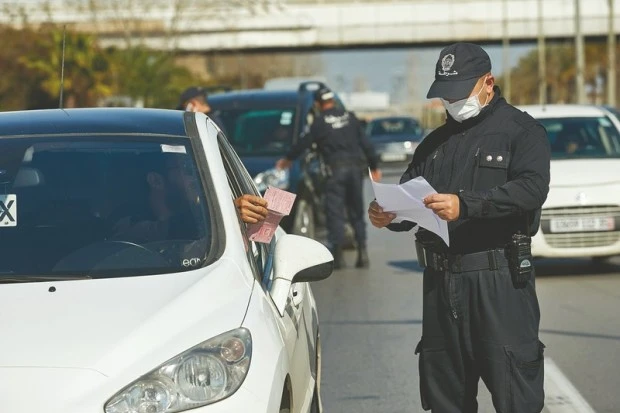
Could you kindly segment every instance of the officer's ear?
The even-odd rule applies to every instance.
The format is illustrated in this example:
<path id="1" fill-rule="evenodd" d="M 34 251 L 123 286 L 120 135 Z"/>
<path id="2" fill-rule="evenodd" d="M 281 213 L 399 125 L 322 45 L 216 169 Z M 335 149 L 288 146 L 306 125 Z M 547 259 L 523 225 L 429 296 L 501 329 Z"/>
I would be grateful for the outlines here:
<path id="1" fill-rule="evenodd" d="M 484 86 L 487 94 L 489 94 L 492 92 L 495 85 L 495 79 L 493 74 L 491 73 L 487 73 L 489 74 L 485 75 Z"/>

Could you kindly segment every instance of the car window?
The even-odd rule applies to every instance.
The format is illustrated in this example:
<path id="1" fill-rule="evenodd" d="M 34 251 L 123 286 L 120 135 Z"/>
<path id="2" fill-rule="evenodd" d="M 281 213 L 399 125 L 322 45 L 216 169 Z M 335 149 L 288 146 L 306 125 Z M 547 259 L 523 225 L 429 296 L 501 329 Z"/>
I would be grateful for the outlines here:
<path id="1" fill-rule="evenodd" d="M 377 119 L 370 122 L 367 127 L 367 132 L 371 137 L 375 136 L 396 135 L 411 135 L 420 137 L 422 134 L 422 130 L 418 122 L 413 119 L 401 118 L 385 118 L 383 119 Z"/>
<path id="2" fill-rule="evenodd" d="M 546 129 L 551 148 L 552 158 L 558 159 L 567 158 L 595 158 L 620 157 L 620 133 L 611 120 L 607 116 L 602 117 L 538 119 Z"/>
<path id="3" fill-rule="evenodd" d="M 220 109 L 219 113 L 228 135 L 227 136 L 235 151 L 241 156 L 254 154 L 259 155 L 278 155 L 286 153 L 292 145 L 295 128 L 296 109 L 292 108 L 285 108 L 279 109 Z"/>
<path id="4" fill-rule="evenodd" d="M 51 276 L 59 278 L 72 275 L 97 277 L 130 276 L 183 271 L 202 265 L 212 246 L 211 217 L 207 207 L 205 187 L 201 181 L 189 138 L 150 136 L 0 138 L 0 211 L 0 273 L 18 276 Z"/>
<path id="5" fill-rule="evenodd" d="M 231 189 L 235 198 L 245 194 L 258 195 L 259 194 L 244 166 L 226 138 L 223 134 L 219 134 L 218 139 L 223 160 Z M 255 273 L 255 277 L 267 288 L 270 286 L 273 264 L 272 266 L 271 254 L 272 248 L 268 245 L 251 241 L 248 241 L 248 259 Z M 238 221 L 245 240 L 247 240 L 246 225 L 240 220 Z M 275 238 L 271 243 L 275 246 Z"/>

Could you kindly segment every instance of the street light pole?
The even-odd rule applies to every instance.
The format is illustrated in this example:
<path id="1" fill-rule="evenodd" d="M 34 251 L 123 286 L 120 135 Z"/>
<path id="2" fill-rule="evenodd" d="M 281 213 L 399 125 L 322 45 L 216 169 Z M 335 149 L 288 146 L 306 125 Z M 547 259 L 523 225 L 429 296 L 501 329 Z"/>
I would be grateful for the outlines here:
<path id="1" fill-rule="evenodd" d="M 616 35 L 614 29 L 614 0 L 608 0 L 609 5 L 608 28 L 609 29 L 608 36 L 608 59 L 607 82 L 607 92 L 608 96 L 607 103 L 611 106 L 615 107 L 616 103 Z"/>
<path id="2" fill-rule="evenodd" d="M 511 91 L 511 70 L 510 63 L 509 46 L 508 23 L 508 0 L 503 0 L 503 53 L 504 83 L 504 95 L 506 100 L 510 103 Z"/>
<path id="3" fill-rule="evenodd" d="M 539 104 L 543 105 L 547 103 L 547 90 L 546 67 L 546 55 L 545 42 L 543 28 L 543 0 L 538 0 L 538 72 L 539 94 Z"/>
<path id="4" fill-rule="evenodd" d="M 584 38 L 581 29 L 580 0 L 574 0 L 575 8 L 575 34 L 576 56 L 576 83 L 577 103 L 582 104 L 586 103 L 584 74 L 585 68 L 584 43 Z"/>

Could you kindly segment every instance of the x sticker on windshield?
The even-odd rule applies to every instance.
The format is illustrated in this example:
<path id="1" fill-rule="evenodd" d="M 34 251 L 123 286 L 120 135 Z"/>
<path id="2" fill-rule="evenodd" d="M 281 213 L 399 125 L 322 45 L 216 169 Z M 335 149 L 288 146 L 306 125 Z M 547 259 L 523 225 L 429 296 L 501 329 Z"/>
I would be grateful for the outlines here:
<path id="1" fill-rule="evenodd" d="M 16 195 L 12 194 L 13 195 L 0 195 L 0 227 L 13 227 L 17 226 L 17 212 Z"/>

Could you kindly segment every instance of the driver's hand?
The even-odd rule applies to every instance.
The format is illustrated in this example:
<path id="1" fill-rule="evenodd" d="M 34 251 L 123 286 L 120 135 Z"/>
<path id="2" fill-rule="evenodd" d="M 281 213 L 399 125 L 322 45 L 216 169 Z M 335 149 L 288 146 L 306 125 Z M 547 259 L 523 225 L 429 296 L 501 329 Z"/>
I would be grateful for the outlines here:
<path id="1" fill-rule="evenodd" d="M 238 209 L 243 222 L 253 224 L 262 221 L 266 218 L 268 213 L 267 206 L 267 201 L 261 197 L 253 195 L 246 194 L 234 200 L 235 205 Z"/>

